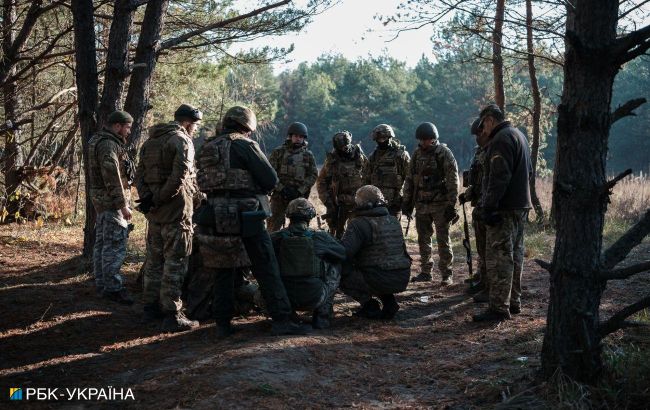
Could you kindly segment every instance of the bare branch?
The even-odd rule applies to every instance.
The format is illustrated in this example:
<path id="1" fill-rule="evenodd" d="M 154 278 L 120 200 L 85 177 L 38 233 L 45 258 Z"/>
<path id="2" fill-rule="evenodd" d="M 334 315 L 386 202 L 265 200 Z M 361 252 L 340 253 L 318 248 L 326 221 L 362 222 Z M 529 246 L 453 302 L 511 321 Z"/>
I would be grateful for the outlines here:
<path id="1" fill-rule="evenodd" d="M 606 269 L 611 269 L 624 259 L 634 247 L 636 247 L 650 232 L 650 207 L 641 219 L 604 252 L 602 258 L 602 266 Z"/>
<path id="2" fill-rule="evenodd" d="M 619 269 L 612 270 L 603 272 L 599 275 L 602 280 L 607 280 L 626 279 L 638 273 L 650 271 L 650 260 L 642 263 Z"/>
<path id="3" fill-rule="evenodd" d="M 612 124 L 624 117 L 631 116 L 636 116 L 636 113 L 633 112 L 634 110 L 642 105 L 647 102 L 646 98 L 639 98 L 630 100 L 623 104 L 617 107 L 615 111 L 611 115 L 611 124 Z"/>
<path id="4" fill-rule="evenodd" d="M 244 14 L 220 21 L 214 23 L 189 32 L 174 38 L 163 41 L 159 50 L 160 51 L 176 46 L 194 37 L 215 29 L 225 27 L 233 23 L 253 17 L 269 10 L 289 4 L 292 0 L 282 0 L 282 1 L 268 5 Z"/>
<path id="5" fill-rule="evenodd" d="M 538 259 L 534 259 L 534 263 L 535 262 L 541 267 L 546 270 L 550 272 L 553 269 L 552 264 L 546 261 Z"/>
<path id="6" fill-rule="evenodd" d="M 606 321 L 600 324 L 598 330 L 601 336 L 601 338 L 624 327 L 628 327 L 626 319 L 630 316 L 646 308 L 650 307 L 650 296 L 647 296 L 635 303 L 624 308 L 615 314 Z"/>
<path id="7" fill-rule="evenodd" d="M 632 169 L 627 169 L 621 173 L 611 180 L 605 183 L 602 189 L 602 193 L 605 194 L 609 194 L 610 192 L 618 182 L 626 177 L 631 174 L 632 174 Z"/>
<path id="8" fill-rule="evenodd" d="M 645 53 L 650 47 L 650 24 L 640 29 L 632 32 L 618 39 L 614 48 L 614 52 L 616 59 L 619 64 L 623 64 Z"/>

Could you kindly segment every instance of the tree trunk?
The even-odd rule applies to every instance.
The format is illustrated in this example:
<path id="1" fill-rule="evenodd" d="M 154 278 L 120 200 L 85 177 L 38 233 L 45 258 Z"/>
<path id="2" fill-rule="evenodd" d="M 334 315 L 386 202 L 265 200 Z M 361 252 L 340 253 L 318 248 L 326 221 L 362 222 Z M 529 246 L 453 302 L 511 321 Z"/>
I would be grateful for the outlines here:
<path id="1" fill-rule="evenodd" d="M 495 93 L 495 102 L 505 113 L 505 102 L 504 79 L 503 67 L 502 48 L 502 41 L 503 25 L 505 9 L 505 0 L 497 0 L 497 4 L 495 16 L 495 27 L 492 35 L 493 47 L 493 70 Z"/>
<path id="2" fill-rule="evenodd" d="M 563 96 L 558 111 L 558 140 L 553 190 L 553 202 L 556 212 L 556 238 L 551 270 L 550 295 L 546 329 L 542 352 L 542 368 L 546 377 L 550 377 L 558 368 L 577 381 L 591 383 L 596 381 L 602 369 L 600 336 L 598 332 L 600 299 L 606 284 L 599 276 L 603 226 L 608 197 L 603 191 L 606 175 L 605 170 L 608 138 L 610 126 L 610 108 L 614 78 L 619 68 L 611 52 L 616 36 L 618 0 L 581 0 L 567 5 Z"/>
<path id="3" fill-rule="evenodd" d="M 134 60 L 134 66 L 125 103 L 125 110 L 133 116 L 134 120 L 129 141 L 129 145 L 132 149 L 138 146 L 141 136 L 146 116 L 151 107 L 149 100 L 150 88 L 153 74 L 161 41 L 161 35 L 164 24 L 164 18 L 169 1 L 165 0 L 148 2 L 146 7 L 139 39 Z"/>
<path id="4" fill-rule="evenodd" d="M 88 143 L 96 129 L 96 119 L 95 114 L 97 106 L 98 91 L 96 50 L 92 0 L 72 0 L 72 8 L 74 28 L 74 43 L 75 47 L 77 92 L 78 114 L 81 132 L 84 175 L 86 190 L 86 213 L 84 231 L 84 240 L 83 255 L 87 257 L 91 256 L 95 239 L 94 227 L 96 216 L 94 208 L 87 191 L 89 186 Z"/>
<path id="5" fill-rule="evenodd" d="M 131 4 L 131 0 L 117 0 L 114 5 L 114 10 L 112 23 L 110 29 L 103 90 L 100 104 L 98 109 L 97 118 L 97 127 L 101 129 L 108 115 L 112 112 L 121 108 L 125 81 L 129 73 L 129 65 L 128 52 L 131 36 L 131 32 L 135 11 Z"/>
<path id="6" fill-rule="evenodd" d="M 542 222 L 544 219 L 544 212 L 536 191 L 536 184 L 537 166 L 539 153 L 540 137 L 541 101 L 541 96 L 536 72 L 534 51 L 533 38 L 533 27 L 532 0 L 526 0 L 526 14 L 528 65 L 533 101 L 532 143 L 531 150 L 531 157 L 533 172 L 529 181 L 532 202 L 536 215 L 537 221 Z"/>

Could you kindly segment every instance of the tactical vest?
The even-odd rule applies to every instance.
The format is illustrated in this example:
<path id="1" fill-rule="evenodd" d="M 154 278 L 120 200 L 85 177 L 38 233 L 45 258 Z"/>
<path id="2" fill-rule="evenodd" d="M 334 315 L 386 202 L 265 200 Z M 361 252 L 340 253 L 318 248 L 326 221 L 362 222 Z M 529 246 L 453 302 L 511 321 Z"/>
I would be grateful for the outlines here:
<path id="1" fill-rule="evenodd" d="M 285 230 L 281 232 L 282 238 L 280 245 L 279 256 L 280 274 L 284 277 L 321 277 L 322 273 L 320 260 L 315 255 L 313 237 L 314 232 L 311 230 L 307 230 L 300 234 Z"/>
<path id="2" fill-rule="evenodd" d="M 479 147 L 470 165 L 469 180 L 469 185 L 472 186 L 472 190 L 475 194 L 471 201 L 471 206 L 477 206 L 480 200 L 481 194 L 481 188 L 486 158 L 486 150 Z"/>
<path id="3" fill-rule="evenodd" d="M 407 254 L 400 224 L 395 217 L 388 215 L 379 217 L 360 216 L 356 217 L 366 221 L 370 224 L 372 231 L 372 243 L 362 248 L 355 258 L 355 265 L 361 267 L 377 267 L 383 270 L 407 269 L 412 265 Z"/>
<path id="4" fill-rule="evenodd" d="M 291 186 L 296 187 L 304 184 L 306 177 L 306 170 L 309 169 L 311 164 L 310 159 L 311 156 L 306 147 L 295 150 L 285 146 L 279 149 L 282 149 L 282 156 L 279 169 L 277 171 L 280 182 L 285 186 Z"/>
<path id="5" fill-rule="evenodd" d="M 240 169 L 235 169 L 230 167 L 230 154 L 232 141 L 239 139 L 247 139 L 242 134 L 234 133 L 219 136 L 213 139 L 206 141 L 197 157 L 197 183 L 201 192 L 247 190 L 254 191 L 257 189 L 252 175 L 248 170 Z"/>
<path id="6" fill-rule="evenodd" d="M 363 164 L 360 151 L 354 160 L 344 160 L 337 155 L 330 153 L 332 176 L 332 181 L 338 184 L 338 188 L 337 192 L 340 199 L 347 203 L 354 204 L 354 196 L 357 189 L 364 185 L 363 172 Z"/>
<path id="7" fill-rule="evenodd" d="M 414 174 L 417 192 L 417 196 L 416 200 L 419 202 L 430 202 L 437 196 L 446 194 L 446 178 L 444 170 L 444 151 L 446 148 L 446 144 L 439 144 L 429 152 L 425 152 L 419 148 L 414 154 L 413 163 L 415 167 Z"/>
<path id="8" fill-rule="evenodd" d="M 404 153 L 404 146 L 399 146 L 395 148 L 389 148 L 385 150 L 375 150 L 370 159 L 370 184 L 378 187 L 382 192 L 386 200 L 390 202 L 400 195 L 404 180 L 402 176 L 398 173 L 397 162 Z"/>
<path id="9" fill-rule="evenodd" d="M 89 165 L 91 177 L 91 188 L 104 191 L 105 187 L 101 171 L 101 165 L 97 156 L 97 146 L 102 142 L 106 140 L 114 142 L 117 148 L 118 165 L 123 187 L 130 185 L 128 173 L 133 172 L 133 164 L 124 146 L 115 139 L 118 137 L 108 132 L 103 130 L 96 133 L 89 142 L 89 153 L 91 153 L 90 158 Z"/>
<path id="10" fill-rule="evenodd" d="M 164 184 L 167 180 L 171 173 L 173 166 L 172 162 L 174 158 L 164 158 L 164 147 L 171 137 L 175 135 L 175 130 L 170 130 L 164 134 L 155 138 L 149 138 L 142 148 L 140 155 L 140 160 L 144 167 L 143 179 L 146 184 L 151 185 L 157 185 Z"/>

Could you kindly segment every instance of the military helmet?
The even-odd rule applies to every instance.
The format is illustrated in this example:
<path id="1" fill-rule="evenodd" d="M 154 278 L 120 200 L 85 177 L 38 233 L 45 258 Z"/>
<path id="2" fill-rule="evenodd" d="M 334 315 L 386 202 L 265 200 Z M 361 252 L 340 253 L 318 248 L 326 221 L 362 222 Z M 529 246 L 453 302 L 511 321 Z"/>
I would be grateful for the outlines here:
<path id="1" fill-rule="evenodd" d="M 188 104 L 181 104 L 177 109 L 174 114 L 174 119 L 183 119 L 187 118 L 193 122 L 197 122 L 202 120 L 203 116 L 202 112 L 196 108 Z"/>
<path id="2" fill-rule="evenodd" d="M 386 124 L 378 124 L 372 131 L 371 136 L 372 134 L 372 139 L 376 141 L 380 136 L 384 136 L 390 139 L 395 137 L 395 135 L 394 131 L 390 125 Z"/>
<path id="3" fill-rule="evenodd" d="M 346 130 L 343 131 L 339 131 L 334 135 L 332 140 L 334 148 L 339 149 L 351 144 L 352 140 L 352 136 L 350 132 Z"/>
<path id="4" fill-rule="evenodd" d="M 436 127 L 433 123 L 429 122 L 425 122 L 420 124 L 417 128 L 415 133 L 416 139 L 423 140 L 429 139 L 438 140 L 438 132 Z"/>
<path id="5" fill-rule="evenodd" d="M 481 122 L 481 118 L 479 117 L 480 118 L 476 118 L 471 125 L 470 130 L 471 134 L 477 136 L 479 133 L 479 126 Z"/>
<path id="6" fill-rule="evenodd" d="M 316 211 L 314 207 L 307 199 L 303 198 L 298 198 L 289 202 L 286 210 L 286 214 L 289 219 L 301 219 L 307 221 L 313 219 L 316 215 Z"/>
<path id="7" fill-rule="evenodd" d="M 376 207 L 381 206 L 386 204 L 385 199 L 380 189 L 373 185 L 364 185 L 356 191 L 354 199 L 356 207 L 360 209 L 367 209 Z"/>
<path id="8" fill-rule="evenodd" d="M 249 108 L 242 106 L 233 106 L 226 112 L 223 118 L 224 124 L 227 120 L 231 120 L 245 127 L 253 132 L 257 129 L 257 121 L 255 113 Z"/>
<path id="9" fill-rule="evenodd" d="M 304 136 L 306 139 L 308 136 L 308 130 L 305 124 L 299 122 L 295 122 L 291 124 L 290 124 L 287 131 L 287 135 L 294 134 Z"/>

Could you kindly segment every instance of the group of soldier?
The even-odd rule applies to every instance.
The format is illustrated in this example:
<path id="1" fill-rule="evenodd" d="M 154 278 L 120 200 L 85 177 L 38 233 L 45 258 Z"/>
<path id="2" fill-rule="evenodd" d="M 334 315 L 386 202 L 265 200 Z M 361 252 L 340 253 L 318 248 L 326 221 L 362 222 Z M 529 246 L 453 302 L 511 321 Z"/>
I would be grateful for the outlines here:
<path id="1" fill-rule="evenodd" d="M 450 226 L 459 219 L 456 203 L 471 202 L 479 262 L 478 282 L 469 288 L 476 302 L 488 302 L 488 309 L 473 317 L 475 321 L 502 321 L 520 312 L 524 224 L 530 204 L 528 183 L 531 173 L 529 146 L 523 134 L 509 123 L 496 105 L 486 106 L 470 128 L 478 146 L 467 178 L 463 178 L 467 190 L 458 196 L 458 168 L 450 148 L 441 143 L 434 123 L 421 123 L 414 133 L 419 143 L 412 159 L 389 125 L 380 124 L 371 131 L 377 147 L 368 159 L 347 130 L 335 133 L 332 139 L 333 148 L 319 173 L 314 156 L 307 147 L 308 128 L 299 121 L 288 126 L 285 143 L 273 151 L 268 160 L 251 136 L 258 126 L 255 114 L 248 107 L 234 106 L 225 113 L 219 132 L 205 139 L 195 156 L 193 136 L 202 119 L 201 111 L 185 103 L 176 110 L 173 121 L 153 126 L 140 150 L 137 167 L 130 161 L 125 145 L 133 119 L 127 112 L 117 111 L 108 116 L 106 126 L 89 141 L 90 196 L 97 212 L 93 267 L 98 294 L 122 304 L 133 304 L 119 270 L 125 257 L 130 218 L 130 184 L 138 191 L 137 209 L 148 219 L 143 288 L 144 322 L 160 322 L 164 331 L 186 331 L 199 325 L 197 319 L 214 318 L 217 338 L 229 337 L 236 330 L 231 321 L 240 309 L 241 290 L 251 285 L 246 279 L 250 273 L 257 281 L 253 299 L 272 319 L 271 331 L 273 335 L 298 334 L 331 326 L 334 296 L 338 289 L 361 304 L 355 315 L 371 319 L 392 319 L 400 308 L 394 295 L 407 289 L 409 281 L 432 281 L 432 235 L 436 234 L 441 287 L 453 284 Z M 402 214 L 408 219 L 407 232 L 414 209 L 420 257 L 420 273 L 411 279 L 411 265 L 400 221 Z M 321 218 L 308 198 L 314 183 L 327 212 L 323 215 L 330 232 L 320 230 Z M 311 326 L 303 324 L 296 312 L 310 312 Z M 314 218 L 318 218 L 319 229 L 312 228 Z"/>

